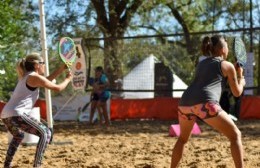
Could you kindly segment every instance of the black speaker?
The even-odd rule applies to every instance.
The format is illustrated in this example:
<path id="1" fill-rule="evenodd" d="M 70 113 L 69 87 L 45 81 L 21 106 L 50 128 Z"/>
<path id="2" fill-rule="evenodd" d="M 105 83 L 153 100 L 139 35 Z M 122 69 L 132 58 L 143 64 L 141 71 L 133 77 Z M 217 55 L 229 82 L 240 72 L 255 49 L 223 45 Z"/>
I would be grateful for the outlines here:
<path id="1" fill-rule="evenodd" d="M 172 97 L 173 83 L 173 74 L 169 67 L 166 66 L 162 63 L 155 63 L 155 73 L 154 78 L 155 76 L 154 83 L 154 88 L 155 92 L 154 97 Z"/>

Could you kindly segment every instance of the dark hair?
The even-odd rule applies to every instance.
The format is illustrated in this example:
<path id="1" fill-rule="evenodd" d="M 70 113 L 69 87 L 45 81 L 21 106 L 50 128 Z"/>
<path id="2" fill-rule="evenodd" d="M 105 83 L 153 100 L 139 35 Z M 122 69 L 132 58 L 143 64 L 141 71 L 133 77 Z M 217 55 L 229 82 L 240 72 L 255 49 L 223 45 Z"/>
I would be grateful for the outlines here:
<path id="1" fill-rule="evenodd" d="M 215 35 L 211 37 L 212 47 L 214 48 L 218 47 L 222 48 L 224 45 L 222 41 L 221 43 L 221 39 L 224 39 L 225 40 L 224 36 L 219 35 Z"/>
<path id="2" fill-rule="evenodd" d="M 211 54 L 210 50 L 211 52 L 211 42 L 210 37 L 206 36 L 207 37 L 204 37 L 202 42 L 201 49 L 203 55 L 206 56 L 210 56 Z"/>
<path id="3" fill-rule="evenodd" d="M 95 71 L 102 72 L 103 74 L 104 71 L 102 66 L 97 66 L 95 69 Z"/>
<path id="4" fill-rule="evenodd" d="M 32 53 L 28 55 L 27 55 L 25 59 L 24 65 L 24 69 L 28 72 L 30 71 L 34 71 L 35 70 L 34 65 L 40 61 L 41 61 L 41 59 L 40 54 L 36 53 Z"/>
<path id="5" fill-rule="evenodd" d="M 207 56 L 211 56 L 215 54 L 217 48 L 218 49 L 224 47 L 224 45 L 223 41 L 220 40 L 223 39 L 225 40 L 224 36 L 219 35 L 215 35 L 211 37 L 209 37 L 207 36 L 203 38 L 202 44 L 201 48 L 203 55 Z"/>

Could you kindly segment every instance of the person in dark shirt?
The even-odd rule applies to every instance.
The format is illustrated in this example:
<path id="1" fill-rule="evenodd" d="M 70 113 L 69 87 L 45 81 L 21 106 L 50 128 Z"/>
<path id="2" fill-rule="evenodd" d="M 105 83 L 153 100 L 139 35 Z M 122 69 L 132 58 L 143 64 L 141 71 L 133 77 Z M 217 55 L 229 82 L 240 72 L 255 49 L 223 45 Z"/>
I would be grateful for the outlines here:
<path id="1" fill-rule="evenodd" d="M 93 91 L 91 95 L 92 99 L 92 100 L 90 116 L 90 120 L 89 123 L 92 124 L 93 117 L 96 109 L 98 109 L 100 124 L 103 124 L 103 118 L 104 118 L 106 126 L 109 126 L 110 124 L 107 107 L 107 102 L 111 95 L 110 91 L 108 90 L 109 82 L 107 77 L 104 72 L 102 67 L 100 66 L 99 66 L 95 68 L 95 80 L 93 84 L 92 83 Z"/>
<path id="2" fill-rule="evenodd" d="M 241 133 L 233 121 L 225 111 L 221 107 L 219 104 L 220 97 L 224 86 L 227 81 L 229 84 L 232 94 L 237 97 L 241 95 L 243 91 L 243 87 L 245 86 L 245 80 L 243 74 L 243 69 L 237 65 L 235 65 L 230 62 L 226 61 L 228 53 L 228 45 L 224 37 L 219 35 L 215 35 L 210 37 L 203 38 L 208 40 L 203 44 L 208 51 L 209 57 L 199 62 L 196 68 L 195 78 L 191 84 L 183 94 L 178 106 L 178 110 L 180 129 L 180 135 L 173 149 L 171 164 L 171 168 L 177 167 L 182 157 L 184 151 L 184 147 L 190 136 L 194 124 L 198 118 L 202 120 L 209 125 L 227 137 L 230 142 L 231 153 L 236 168 L 241 168 L 244 166 L 243 159 L 243 150 L 241 137 Z"/>

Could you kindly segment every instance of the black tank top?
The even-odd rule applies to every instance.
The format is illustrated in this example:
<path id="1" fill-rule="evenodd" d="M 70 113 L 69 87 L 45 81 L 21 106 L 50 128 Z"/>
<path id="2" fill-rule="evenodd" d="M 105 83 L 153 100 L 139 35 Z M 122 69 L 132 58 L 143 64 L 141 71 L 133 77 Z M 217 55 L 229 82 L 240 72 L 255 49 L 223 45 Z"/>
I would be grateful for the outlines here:
<path id="1" fill-rule="evenodd" d="M 211 57 L 202 61 L 197 65 L 196 70 L 195 77 L 192 83 L 191 84 L 183 94 L 179 104 L 182 106 L 191 106 L 202 103 L 205 103 L 209 101 L 213 101 L 219 103 L 220 97 L 223 89 L 227 80 L 224 77 L 222 73 L 221 66 L 222 59 L 218 57 Z"/>

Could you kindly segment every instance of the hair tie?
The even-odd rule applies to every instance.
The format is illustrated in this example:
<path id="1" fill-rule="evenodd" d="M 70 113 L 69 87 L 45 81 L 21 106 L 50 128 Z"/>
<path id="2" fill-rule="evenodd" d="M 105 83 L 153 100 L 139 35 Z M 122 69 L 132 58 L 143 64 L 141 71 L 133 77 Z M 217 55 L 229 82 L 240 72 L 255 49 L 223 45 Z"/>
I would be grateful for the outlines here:
<path id="1" fill-rule="evenodd" d="M 25 66 L 26 59 L 24 58 L 22 58 L 22 65 Z"/>

